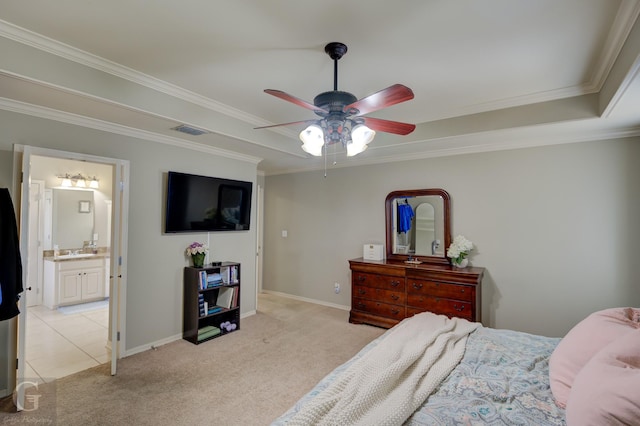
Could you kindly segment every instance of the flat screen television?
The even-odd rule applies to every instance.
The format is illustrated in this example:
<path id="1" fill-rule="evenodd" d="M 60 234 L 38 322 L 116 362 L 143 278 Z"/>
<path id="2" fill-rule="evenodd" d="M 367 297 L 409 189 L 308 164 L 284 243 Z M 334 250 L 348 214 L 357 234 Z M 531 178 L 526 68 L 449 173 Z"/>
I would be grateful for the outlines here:
<path id="1" fill-rule="evenodd" d="M 252 182 L 196 175 L 169 171 L 167 187 L 165 219 L 165 233 L 224 231 L 240 231 L 249 230 L 251 209 Z"/>

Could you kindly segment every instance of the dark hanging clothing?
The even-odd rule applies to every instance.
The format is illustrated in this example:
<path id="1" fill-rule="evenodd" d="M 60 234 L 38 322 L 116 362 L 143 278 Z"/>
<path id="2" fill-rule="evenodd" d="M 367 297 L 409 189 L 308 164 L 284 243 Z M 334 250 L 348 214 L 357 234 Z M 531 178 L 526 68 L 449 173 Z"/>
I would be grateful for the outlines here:
<path id="1" fill-rule="evenodd" d="M 16 316 L 20 313 L 17 304 L 19 298 L 19 294 L 23 292 L 22 271 L 22 267 L 16 219 L 12 201 L 9 192 L 7 188 L 0 188 L 0 320 L 6 320 Z"/>

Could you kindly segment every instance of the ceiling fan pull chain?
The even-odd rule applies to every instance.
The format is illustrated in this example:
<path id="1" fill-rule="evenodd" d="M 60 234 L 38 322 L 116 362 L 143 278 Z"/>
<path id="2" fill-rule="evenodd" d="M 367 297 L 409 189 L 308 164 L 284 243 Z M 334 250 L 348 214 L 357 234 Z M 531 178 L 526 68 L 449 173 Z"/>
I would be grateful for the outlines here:
<path id="1" fill-rule="evenodd" d="M 323 146 L 324 153 L 323 158 L 324 156 L 324 178 L 328 177 L 327 176 L 327 151 L 327 146 L 326 142 Z"/>

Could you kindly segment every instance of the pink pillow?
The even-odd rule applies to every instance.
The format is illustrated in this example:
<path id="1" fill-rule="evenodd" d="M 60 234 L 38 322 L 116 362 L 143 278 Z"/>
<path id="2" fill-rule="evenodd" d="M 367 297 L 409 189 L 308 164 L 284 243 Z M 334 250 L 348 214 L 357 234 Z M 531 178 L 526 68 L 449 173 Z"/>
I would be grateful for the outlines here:
<path id="1" fill-rule="evenodd" d="M 640 330 L 636 330 L 612 342 L 596 354 L 584 367 L 575 378 L 566 407 L 566 418 L 568 426 L 577 425 L 581 426 L 598 425 L 623 424 L 627 425 L 636 424 L 640 421 Z"/>
<path id="2" fill-rule="evenodd" d="M 572 328 L 560 342 L 552 354 L 549 361 L 549 370 L 550 386 L 557 405 L 563 408 L 566 406 L 574 379 L 579 372 L 584 366 L 598 351 L 617 338 L 636 329 L 640 329 L 640 309 L 630 308 L 612 308 L 593 313 Z"/>

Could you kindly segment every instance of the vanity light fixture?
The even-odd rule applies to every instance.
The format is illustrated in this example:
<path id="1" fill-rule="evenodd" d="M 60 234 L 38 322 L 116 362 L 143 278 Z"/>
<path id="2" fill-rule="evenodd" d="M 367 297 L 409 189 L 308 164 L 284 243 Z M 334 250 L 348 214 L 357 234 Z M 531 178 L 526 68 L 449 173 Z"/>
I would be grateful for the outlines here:
<path id="1" fill-rule="evenodd" d="M 99 188 L 99 181 L 95 176 L 89 179 L 80 174 L 72 175 L 67 174 L 56 176 L 61 179 L 62 179 L 61 186 L 67 188 L 75 187 L 80 188 L 84 188 L 88 187 L 96 189 Z M 87 180 L 89 182 L 87 185 Z"/>
<path id="2" fill-rule="evenodd" d="M 72 187 L 72 184 L 71 177 L 67 174 L 63 176 L 57 176 L 62 179 L 61 187 Z"/>

